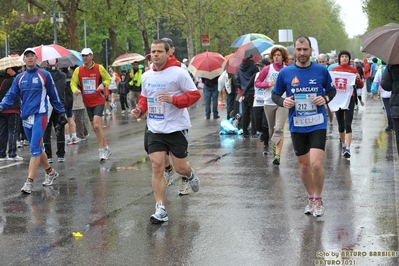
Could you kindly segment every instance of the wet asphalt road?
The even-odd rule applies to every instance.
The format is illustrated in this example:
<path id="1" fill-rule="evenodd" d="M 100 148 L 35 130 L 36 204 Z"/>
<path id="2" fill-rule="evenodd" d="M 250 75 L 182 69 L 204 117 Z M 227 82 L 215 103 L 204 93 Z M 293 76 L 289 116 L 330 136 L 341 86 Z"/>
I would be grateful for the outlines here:
<path id="1" fill-rule="evenodd" d="M 174 176 L 175 182 L 167 191 L 166 205 L 170 221 L 161 225 L 149 224 L 149 217 L 154 211 L 154 200 L 151 187 L 151 167 L 143 148 L 143 136 L 145 121 L 138 122 L 126 115 L 122 116 L 119 109 L 104 121 L 105 133 L 114 155 L 104 163 L 98 162 L 97 147 L 93 131 L 87 142 L 67 147 L 66 163 L 53 163 L 60 176 L 52 187 L 42 187 L 45 170 L 39 169 L 32 195 L 22 195 L 20 191 L 27 174 L 29 152 L 27 147 L 21 148 L 18 154 L 26 159 L 22 163 L 0 162 L 0 199 L 0 265 L 276 265 L 398 265 L 398 213 L 399 191 L 398 156 L 393 141 L 394 133 L 384 131 L 386 124 L 380 101 L 367 99 L 365 105 L 354 115 L 353 130 L 352 157 L 349 161 L 341 156 L 336 123 L 328 130 L 325 165 L 326 175 L 323 195 L 326 212 L 322 218 L 303 215 L 307 195 L 299 177 L 297 164 L 287 130 L 280 167 L 272 165 L 272 156 L 262 156 L 262 144 L 256 139 L 244 139 L 240 136 L 219 136 L 219 120 L 205 120 L 204 107 L 192 108 L 190 112 L 193 126 L 189 133 L 190 137 L 189 158 L 201 181 L 200 192 L 178 197 L 179 175 Z M 82 238 L 74 238 L 73 232 L 82 233 Z M 219 113 L 225 118 L 225 108 Z"/>

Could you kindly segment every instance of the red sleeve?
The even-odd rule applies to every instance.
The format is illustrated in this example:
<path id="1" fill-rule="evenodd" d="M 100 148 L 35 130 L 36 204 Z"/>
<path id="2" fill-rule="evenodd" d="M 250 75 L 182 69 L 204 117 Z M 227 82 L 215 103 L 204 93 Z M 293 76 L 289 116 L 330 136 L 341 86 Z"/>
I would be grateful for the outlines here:
<path id="1" fill-rule="evenodd" d="M 139 97 L 138 107 L 141 111 L 140 117 L 141 116 L 143 116 L 147 111 L 148 110 L 147 97 L 145 97 L 140 94 Z"/>
<path id="2" fill-rule="evenodd" d="M 180 109 L 189 107 L 199 100 L 201 96 L 200 92 L 197 90 L 193 91 L 189 91 L 179 96 L 173 96 L 172 101 L 173 105 Z"/>
<path id="3" fill-rule="evenodd" d="M 259 74 L 258 77 L 255 82 L 255 86 L 258 88 L 268 88 L 269 86 L 269 82 L 264 82 L 264 81 L 268 74 L 270 67 L 268 64 Z"/>

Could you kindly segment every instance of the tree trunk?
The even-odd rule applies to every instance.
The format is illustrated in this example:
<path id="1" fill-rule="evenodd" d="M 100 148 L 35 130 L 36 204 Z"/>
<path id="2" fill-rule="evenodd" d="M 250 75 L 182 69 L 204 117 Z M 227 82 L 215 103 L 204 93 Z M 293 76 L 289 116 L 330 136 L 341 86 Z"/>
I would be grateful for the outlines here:
<path id="1" fill-rule="evenodd" d="M 66 29 L 68 41 L 68 48 L 79 51 L 79 45 L 78 26 L 77 9 L 79 4 L 79 0 L 67 0 L 66 3 L 66 10 L 69 12 L 65 14 L 66 22 Z"/>
<path id="2" fill-rule="evenodd" d="M 190 18 L 188 16 L 187 21 L 187 30 L 186 35 L 187 49 L 188 59 L 190 60 L 193 58 L 194 54 L 193 36 L 193 32 L 195 32 L 192 26 L 192 22 Z"/>
<path id="3" fill-rule="evenodd" d="M 108 28 L 109 35 L 111 42 L 111 58 L 114 59 L 119 55 L 119 51 L 118 47 L 116 31 L 115 32 L 115 27 L 112 27 Z M 109 58 L 110 62 L 112 61 Z"/>
<path id="4" fill-rule="evenodd" d="M 150 48 L 148 40 L 148 34 L 145 25 L 144 17 L 142 7 L 142 0 L 137 0 L 137 6 L 139 22 L 139 26 L 142 36 L 143 47 L 144 55 L 149 54 L 151 50 L 150 49 Z"/>

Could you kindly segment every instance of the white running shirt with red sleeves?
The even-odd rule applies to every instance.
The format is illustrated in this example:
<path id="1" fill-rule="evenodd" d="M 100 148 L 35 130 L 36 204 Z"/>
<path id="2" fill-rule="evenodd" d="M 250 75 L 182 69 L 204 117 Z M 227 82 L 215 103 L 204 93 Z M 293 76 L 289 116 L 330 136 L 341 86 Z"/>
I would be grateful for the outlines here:
<path id="1" fill-rule="evenodd" d="M 164 92 L 172 96 L 178 96 L 190 91 L 194 91 L 198 90 L 193 81 L 186 70 L 180 67 L 175 66 L 171 66 L 161 71 L 150 70 L 142 74 L 142 96 L 147 97 L 148 110 L 147 127 L 153 133 L 170 133 L 188 129 L 191 127 L 190 117 L 187 108 L 178 109 L 174 104 L 159 101 L 158 96 L 160 92 Z"/>

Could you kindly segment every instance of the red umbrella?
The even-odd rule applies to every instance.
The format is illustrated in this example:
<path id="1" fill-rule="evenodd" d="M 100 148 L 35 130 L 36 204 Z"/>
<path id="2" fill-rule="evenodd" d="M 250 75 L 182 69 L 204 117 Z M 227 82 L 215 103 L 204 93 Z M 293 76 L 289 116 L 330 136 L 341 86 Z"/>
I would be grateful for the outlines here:
<path id="1" fill-rule="evenodd" d="M 244 58 L 243 58 L 237 54 L 233 54 L 229 59 L 226 65 L 226 72 L 232 74 L 237 74 L 239 70 L 239 68 Z M 259 60 L 263 57 L 259 54 L 256 55 L 252 57 L 255 63 L 259 61 Z"/>
<path id="2" fill-rule="evenodd" d="M 213 52 L 203 52 L 205 53 L 198 54 L 192 58 L 190 63 L 188 67 L 189 71 L 196 77 L 202 77 L 212 79 L 222 74 L 224 70 L 226 64 L 226 60 L 221 54 Z"/>
<path id="3" fill-rule="evenodd" d="M 62 46 L 53 44 L 51 45 L 44 45 L 38 46 L 33 48 L 35 51 L 37 55 L 38 61 L 43 61 L 51 59 L 58 58 L 71 54 L 71 52 L 67 49 Z"/>

